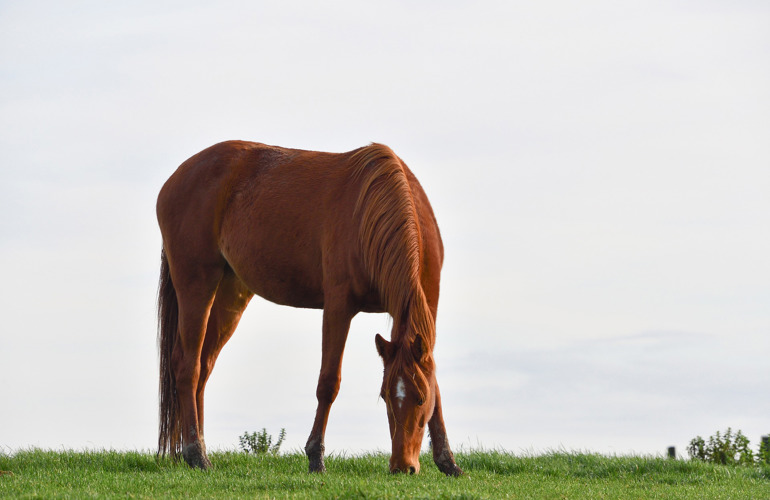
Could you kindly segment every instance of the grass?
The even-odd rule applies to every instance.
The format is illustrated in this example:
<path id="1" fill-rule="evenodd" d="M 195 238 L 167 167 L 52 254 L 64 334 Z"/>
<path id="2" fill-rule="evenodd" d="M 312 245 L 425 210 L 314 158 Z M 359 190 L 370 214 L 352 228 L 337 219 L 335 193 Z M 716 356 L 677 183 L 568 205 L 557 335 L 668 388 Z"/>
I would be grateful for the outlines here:
<path id="1" fill-rule="evenodd" d="M 252 456 L 237 452 L 210 453 L 215 470 L 202 472 L 168 460 L 158 460 L 150 453 L 104 451 L 47 451 L 34 449 L 0 457 L 0 498 L 334 498 L 435 498 L 458 499 L 487 498 L 632 498 L 770 498 L 770 465 L 731 467 L 698 462 L 646 457 L 607 457 L 593 454 L 555 453 L 538 456 L 516 456 L 499 450 L 459 453 L 456 458 L 466 474 L 459 478 L 447 478 L 440 473 L 427 455 L 421 456 L 422 472 L 417 476 L 391 475 L 387 472 L 388 455 L 376 454 L 353 457 L 330 456 L 326 461 L 328 472 L 321 475 L 307 473 L 307 459 L 300 453 L 271 456 Z"/>

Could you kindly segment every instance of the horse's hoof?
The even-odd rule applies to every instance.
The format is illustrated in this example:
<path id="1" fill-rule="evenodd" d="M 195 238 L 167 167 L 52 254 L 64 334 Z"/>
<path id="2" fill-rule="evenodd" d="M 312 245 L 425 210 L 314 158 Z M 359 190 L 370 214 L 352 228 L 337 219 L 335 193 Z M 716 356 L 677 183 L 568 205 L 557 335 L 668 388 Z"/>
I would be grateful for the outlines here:
<path id="1" fill-rule="evenodd" d="M 306 456 L 309 458 L 309 473 L 324 473 L 326 470 L 323 459 L 325 448 L 322 441 L 313 440 L 312 435 L 305 447 Z"/>
<path id="2" fill-rule="evenodd" d="M 463 471 L 452 461 L 441 462 L 437 461 L 436 464 L 439 470 L 447 476 L 457 477 L 463 474 Z"/>
<path id="3" fill-rule="evenodd" d="M 322 458 L 317 459 L 310 459 L 309 464 L 309 473 L 322 473 L 326 472 L 325 464 Z"/>
<path id="4" fill-rule="evenodd" d="M 195 442 L 184 447 L 182 451 L 182 455 L 185 461 L 190 467 L 205 470 L 212 468 L 212 464 L 204 452 L 200 442 Z"/>
<path id="5" fill-rule="evenodd" d="M 438 469 L 446 475 L 449 476 L 457 477 L 463 474 L 463 471 L 457 466 L 452 453 L 447 444 L 443 449 L 439 450 L 434 449 L 433 459 Z"/>
<path id="6" fill-rule="evenodd" d="M 463 472 L 456 464 L 453 463 L 449 464 L 440 465 L 442 464 L 437 464 L 439 470 L 448 476 L 457 477 L 463 474 Z"/>

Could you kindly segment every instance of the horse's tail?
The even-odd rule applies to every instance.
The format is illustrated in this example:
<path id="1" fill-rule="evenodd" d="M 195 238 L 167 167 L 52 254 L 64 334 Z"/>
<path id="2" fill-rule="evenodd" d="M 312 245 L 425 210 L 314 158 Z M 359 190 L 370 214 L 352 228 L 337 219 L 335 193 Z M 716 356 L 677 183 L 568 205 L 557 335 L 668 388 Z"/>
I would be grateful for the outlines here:
<path id="1" fill-rule="evenodd" d="M 171 361 L 174 345 L 178 337 L 178 305 L 176 292 L 171 277 L 167 256 L 164 249 L 161 254 L 161 265 L 158 296 L 158 329 L 159 365 L 159 428 L 158 455 L 164 456 L 168 454 L 175 459 L 181 449 L 182 442 L 180 413 L 174 373 L 171 365 Z"/>
<path id="2" fill-rule="evenodd" d="M 420 280 L 422 242 L 416 207 L 404 164 L 389 147 L 378 144 L 372 144 L 354 152 L 353 159 L 356 175 L 360 178 L 361 186 L 355 210 L 360 222 L 360 240 L 364 264 L 370 278 L 377 288 L 385 309 L 393 315 L 394 323 L 413 340 L 415 335 L 420 334 L 428 353 L 432 352 L 435 341 L 435 325 Z"/>

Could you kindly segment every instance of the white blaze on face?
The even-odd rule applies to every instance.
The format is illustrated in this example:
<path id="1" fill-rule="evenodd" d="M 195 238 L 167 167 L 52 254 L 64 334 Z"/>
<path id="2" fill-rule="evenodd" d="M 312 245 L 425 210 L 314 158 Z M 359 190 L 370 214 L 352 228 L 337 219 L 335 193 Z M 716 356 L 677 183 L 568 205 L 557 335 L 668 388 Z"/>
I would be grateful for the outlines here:
<path id="1" fill-rule="evenodd" d="M 405 383 L 404 385 L 403 379 L 399 376 L 396 388 L 396 392 L 395 396 L 398 401 L 399 408 L 401 408 L 403 401 L 406 396 Z"/>

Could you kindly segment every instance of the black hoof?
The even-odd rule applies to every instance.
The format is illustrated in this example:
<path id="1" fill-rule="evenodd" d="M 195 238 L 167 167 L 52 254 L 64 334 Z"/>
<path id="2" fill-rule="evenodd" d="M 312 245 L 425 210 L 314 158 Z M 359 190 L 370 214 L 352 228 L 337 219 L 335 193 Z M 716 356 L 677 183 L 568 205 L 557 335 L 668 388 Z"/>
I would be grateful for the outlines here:
<path id="1" fill-rule="evenodd" d="M 309 460 L 309 473 L 322 473 L 326 472 L 323 458 L 325 446 L 321 443 L 313 442 L 309 440 L 305 448 L 306 454 Z"/>
<path id="2" fill-rule="evenodd" d="M 440 471 L 449 476 L 457 477 L 463 474 L 463 472 L 457 465 L 451 452 L 440 453 L 438 457 L 434 456 L 434 461 Z"/>
<path id="3" fill-rule="evenodd" d="M 204 450 L 199 441 L 183 447 L 182 454 L 185 461 L 190 467 L 205 470 L 212 468 L 212 464 L 206 455 Z"/>
<path id="4" fill-rule="evenodd" d="M 320 459 L 310 459 L 309 464 L 309 473 L 322 473 L 327 472 L 322 458 Z"/>
<path id="5" fill-rule="evenodd" d="M 439 470 L 448 476 L 457 477 L 463 474 L 463 471 L 454 463 L 447 464 L 437 464 Z"/>

